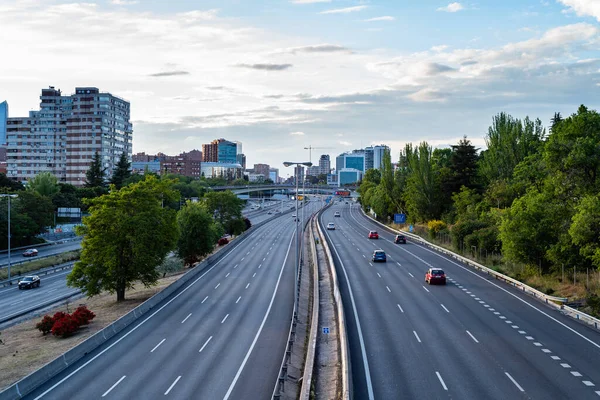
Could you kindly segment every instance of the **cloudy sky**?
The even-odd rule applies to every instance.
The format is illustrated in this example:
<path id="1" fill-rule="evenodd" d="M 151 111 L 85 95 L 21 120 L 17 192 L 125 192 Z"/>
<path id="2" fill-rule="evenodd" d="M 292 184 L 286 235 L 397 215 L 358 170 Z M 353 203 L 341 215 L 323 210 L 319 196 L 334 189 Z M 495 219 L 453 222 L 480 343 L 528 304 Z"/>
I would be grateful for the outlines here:
<path id="1" fill-rule="evenodd" d="M 134 127 L 134 152 L 175 154 L 196 148 L 218 137 L 242 141 L 249 165 L 262 162 L 280 168 L 282 176 L 292 172 L 281 165 L 284 160 L 305 161 L 309 156 L 306 146 L 320 147 L 312 152 L 313 162 L 322 153 L 332 154 L 381 142 L 392 147 L 394 160 L 404 143 L 426 141 L 437 147 L 455 143 L 465 134 L 480 147 L 493 115 L 504 110 L 518 117 L 539 117 L 546 124 L 556 110 L 568 116 L 582 103 L 600 110 L 600 0 L 481 0 L 473 2 L 386 0 L 168 0 L 112 0 L 82 3 L 46 0 L 0 0 L 0 101 L 8 99 L 11 116 L 26 116 L 29 109 L 38 109 L 40 89 L 51 85 L 71 94 L 76 86 L 95 86 L 131 101 Z"/>

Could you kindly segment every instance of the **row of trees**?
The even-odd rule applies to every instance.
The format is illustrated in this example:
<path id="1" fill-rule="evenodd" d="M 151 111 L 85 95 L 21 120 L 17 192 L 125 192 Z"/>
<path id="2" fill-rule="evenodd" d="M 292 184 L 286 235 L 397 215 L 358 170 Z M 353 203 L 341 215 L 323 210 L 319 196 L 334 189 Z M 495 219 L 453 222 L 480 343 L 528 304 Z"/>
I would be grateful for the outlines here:
<path id="1" fill-rule="evenodd" d="M 231 192 L 208 192 L 197 202 L 188 201 L 178 209 L 169 205 L 177 204 L 181 195 L 176 188 L 179 183 L 176 179 L 159 178 L 149 173 L 141 180 L 118 189 L 113 184 L 108 194 L 84 200 L 91 214 L 83 219 L 84 224 L 76 232 L 83 236 L 81 257 L 67 278 L 68 285 L 79 288 L 90 297 L 103 291 L 116 292 L 118 301 L 125 300 L 125 291 L 139 281 L 146 286 L 154 285 L 159 277 L 158 266 L 162 264 L 169 253 L 174 250 L 189 266 L 212 251 L 217 241 L 224 233 L 239 234 L 249 227 L 249 223 L 242 216 L 243 201 Z"/>
<path id="2" fill-rule="evenodd" d="M 550 129 L 547 133 L 540 120 L 518 119 L 504 113 L 496 115 L 485 137 L 487 149 L 479 152 L 466 137 L 447 149 L 434 149 L 425 141 L 414 147 L 409 144 L 401 151 L 397 170 L 393 170 L 389 153 L 385 156 L 381 171 L 368 170 L 359 188 L 363 207 L 374 211 L 381 220 L 389 220 L 394 213 L 405 212 L 410 223 L 428 223 L 432 233 L 448 230 L 457 249 L 476 247 L 491 252 L 500 251 L 505 260 L 526 265 L 533 271 L 549 272 L 568 266 L 600 268 L 600 132 L 600 114 L 581 105 L 576 113 L 564 119 L 557 112 L 552 119 Z"/>

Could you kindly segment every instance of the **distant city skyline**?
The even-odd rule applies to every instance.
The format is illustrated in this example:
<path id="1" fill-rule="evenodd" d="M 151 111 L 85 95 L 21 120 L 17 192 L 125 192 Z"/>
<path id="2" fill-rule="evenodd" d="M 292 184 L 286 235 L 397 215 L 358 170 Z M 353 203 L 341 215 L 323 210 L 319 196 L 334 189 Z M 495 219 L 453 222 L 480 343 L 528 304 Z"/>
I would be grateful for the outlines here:
<path id="1" fill-rule="evenodd" d="M 406 142 L 428 141 L 434 148 L 455 144 L 465 135 L 478 147 L 484 147 L 484 137 L 495 113 L 505 111 L 517 118 L 540 118 L 546 127 L 555 111 L 569 116 L 582 103 L 593 109 L 600 109 L 600 56 L 600 10 L 590 2 L 579 0 L 513 0 L 477 3 L 427 0 L 408 4 L 380 0 L 295 1 L 242 2 L 230 0 L 206 0 L 200 5 L 178 0 L 166 3 L 150 0 L 141 2 L 105 1 L 75 3 L 59 0 L 37 2 L 5 0 L 0 4 L 0 35 L 11 39 L 3 42 L 3 54 L 9 55 L 0 65 L 0 102 L 7 100 L 11 116 L 24 116 L 38 107 L 39 88 L 51 86 L 66 88 L 97 86 L 130 102 L 133 127 L 133 152 L 179 154 L 221 137 L 243 142 L 247 165 L 263 163 L 279 168 L 282 178 L 294 172 L 282 166 L 283 161 L 308 161 L 309 153 L 304 147 L 327 147 L 313 152 L 311 161 L 316 164 L 323 153 L 335 158 L 339 153 L 382 143 L 391 147 L 393 162 Z"/>

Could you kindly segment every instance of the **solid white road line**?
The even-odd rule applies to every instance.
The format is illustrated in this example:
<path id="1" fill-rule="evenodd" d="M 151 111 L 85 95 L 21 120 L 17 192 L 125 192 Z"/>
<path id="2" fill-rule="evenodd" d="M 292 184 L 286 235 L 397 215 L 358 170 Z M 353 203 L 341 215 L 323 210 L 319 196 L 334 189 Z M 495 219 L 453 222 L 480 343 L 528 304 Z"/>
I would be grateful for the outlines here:
<path id="1" fill-rule="evenodd" d="M 201 303 L 202 304 L 207 300 L 209 296 L 206 296 Z"/>
<path id="2" fill-rule="evenodd" d="M 404 312 L 404 311 L 400 305 L 398 303 L 397 305 L 398 307 L 403 314 Z"/>
<path id="3" fill-rule="evenodd" d="M 240 301 L 241 297 L 242 296 L 238 297 L 237 301 L 236 299 L 236 304 Z"/>
<path id="4" fill-rule="evenodd" d="M 443 309 L 447 312 L 450 313 L 448 309 L 442 304 L 440 304 Z"/>
<path id="5" fill-rule="evenodd" d="M 152 352 L 153 352 L 167 339 L 165 338 L 161 340 L 151 351 Z"/>
<path id="6" fill-rule="evenodd" d="M 190 314 L 185 317 L 182 321 L 181 323 L 183 324 L 192 314 L 191 312 Z"/>
<path id="7" fill-rule="evenodd" d="M 295 234 L 293 234 L 290 240 L 286 254 L 286 255 L 282 264 L 280 271 L 269 305 L 266 311 L 260 326 L 247 353 L 242 362 L 230 386 L 223 399 L 224 400 L 228 400 L 231 395 L 236 384 L 252 352 L 261 333 L 272 308 L 277 292 L 285 266 L 287 262 Z"/>
<path id="8" fill-rule="evenodd" d="M 416 331 L 413 330 L 414 335 L 419 343 L 421 343 L 421 340 L 418 335 Z"/>
<path id="9" fill-rule="evenodd" d="M 436 374 L 442 386 L 445 391 L 448 391 L 448 389 L 446 385 L 445 384 L 445 383 L 440 374 L 437 370 L 436 373 Z"/>
<path id="10" fill-rule="evenodd" d="M 125 379 L 126 375 L 124 375 L 103 394 L 102 397 L 104 397 L 110 393 L 121 381 Z"/>
<path id="11" fill-rule="evenodd" d="M 524 392 L 524 390 L 511 375 L 507 372 L 505 372 L 506 375 L 513 383 L 521 392 Z"/>
<path id="12" fill-rule="evenodd" d="M 21 303 L 24 302 L 24 299 L 10 304 L 12 307 L 12 305 L 16 305 Z"/>
<path id="13" fill-rule="evenodd" d="M 173 388 L 177 383 L 180 380 L 181 376 L 178 376 L 175 380 L 167 390 L 164 394 L 164 395 L 168 395 L 168 394 Z"/>
<path id="14" fill-rule="evenodd" d="M 211 340 L 213 336 L 210 336 L 203 345 L 199 351 L 200 352 L 202 352 L 204 349 L 208 344 Z"/>
<path id="15" fill-rule="evenodd" d="M 479 343 L 479 341 L 467 330 L 466 332 L 473 340 L 474 341 L 477 343 Z"/>

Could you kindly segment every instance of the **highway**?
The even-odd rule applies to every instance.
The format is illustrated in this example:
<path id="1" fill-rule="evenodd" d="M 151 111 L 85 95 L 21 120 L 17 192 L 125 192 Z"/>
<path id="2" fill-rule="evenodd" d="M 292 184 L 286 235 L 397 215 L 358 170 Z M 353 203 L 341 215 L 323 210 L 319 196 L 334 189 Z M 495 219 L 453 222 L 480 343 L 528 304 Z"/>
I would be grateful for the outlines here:
<path id="1" fill-rule="evenodd" d="M 120 399 L 124 398 L 149 399 L 161 398 L 192 399 L 266 399 L 272 396 L 283 357 L 289 332 L 294 296 L 294 224 L 289 213 L 259 227 L 244 241 L 230 243 L 235 249 L 169 298 L 157 306 L 151 314 L 147 315 L 25 398 L 72 399 L 107 398 Z M 307 206 L 307 211 L 315 212 L 321 203 L 316 201 Z M 306 219 L 311 214 L 305 211 Z"/>
<path id="2" fill-rule="evenodd" d="M 467 399 L 600 399 L 600 334 L 515 289 L 409 240 L 406 245 L 393 243 L 394 234 L 385 232 L 361 213 L 358 204 L 336 204 L 324 212 L 320 220 L 323 230 L 329 221 L 336 224 L 336 231 L 324 231 L 330 245 L 339 279 L 348 329 L 354 395 L 354 399 L 439 399 L 444 398 Z M 430 266 L 444 268 L 449 280 L 447 285 L 428 286 L 424 281 L 425 273 Z M 387 263 L 372 264 L 371 257 L 373 250 L 382 248 L 388 255 Z M 368 230 L 377 230 L 381 236 L 379 240 L 367 239 Z M 341 218 L 334 217 L 334 211 L 341 211 Z"/>
<path id="3" fill-rule="evenodd" d="M 22 254 L 25 250 L 11 250 L 11 263 L 26 261 L 31 261 L 41 257 L 46 256 L 54 255 L 69 251 L 80 249 L 80 240 L 77 240 L 64 243 L 52 245 L 48 245 L 39 247 L 35 247 L 38 251 L 38 257 L 23 257 Z M 8 256 L 6 252 L 0 254 L 0 267 L 6 267 L 8 264 Z"/>

